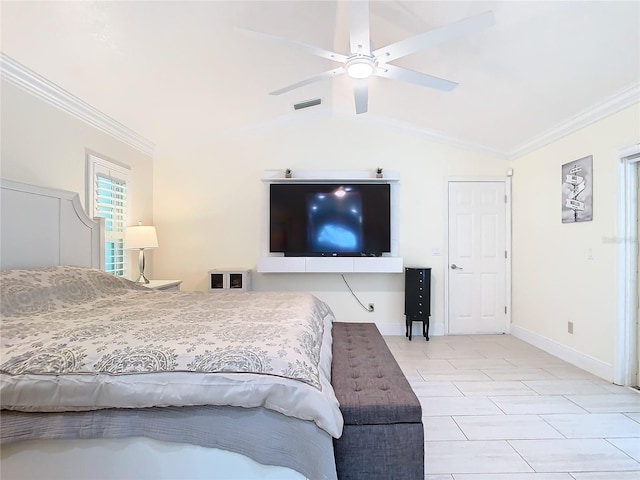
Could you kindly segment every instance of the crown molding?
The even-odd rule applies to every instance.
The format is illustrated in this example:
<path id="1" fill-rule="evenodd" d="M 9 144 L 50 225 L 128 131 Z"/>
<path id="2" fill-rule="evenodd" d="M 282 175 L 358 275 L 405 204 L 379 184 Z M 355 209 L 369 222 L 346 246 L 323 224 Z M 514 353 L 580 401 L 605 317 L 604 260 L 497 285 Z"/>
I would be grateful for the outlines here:
<path id="1" fill-rule="evenodd" d="M 508 155 L 510 160 L 514 160 L 545 146 L 624 109 L 640 102 L 640 84 L 636 84 L 625 89 L 602 102 L 584 110 L 568 120 L 557 125 L 539 136 L 511 151 Z"/>
<path id="2" fill-rule="evenodd" d="M 440 132 L 422 128 L 407 122 L 403 122 L 381 116 L 367 115 L 365 121 L 401 133 L 414 135 L 440 143 L 464 149 L 476 151 L 511 160 L 517 159 L 624 109 L 640 102 L 640 84 L 635 84 L 604 101 L 583 111 L 525 143 L 508 152 L 450 136 Z M 0 78 L 133 147 L 150 156 L 154 153 L 155 147 L 154 143 L 16 61 L 0 51 Z M 251 126 L 226 133 L 233 135 L 244 135 L 273 130 L 300 120 L 300 112 Z M 312 114 L 304 115 L 307 121 L 331 115 L 331 111 L 339 116 L 352 117 L 339 109 L 325 108 L 316 109 Z"/>
<path id="3" fill-rule="evenodd" d="M 10 84 L 22 89 L 48 103 L 133 147 L 152 157 L 155 148 L 155 144 L 72 94 L 16 61 L 0 51 L 0 78 Z"/>

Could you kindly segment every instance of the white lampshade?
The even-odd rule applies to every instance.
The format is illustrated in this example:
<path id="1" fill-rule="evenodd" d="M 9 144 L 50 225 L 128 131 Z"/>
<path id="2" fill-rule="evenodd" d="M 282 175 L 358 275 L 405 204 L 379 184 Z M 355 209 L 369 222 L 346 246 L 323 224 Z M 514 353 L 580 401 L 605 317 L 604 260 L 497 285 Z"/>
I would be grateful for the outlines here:
<path id="1" fill-rule="evenodd" d="M 126 227 L 124 239 L 125 249 L 153 249 L 158 248 L 158 241 L 155 227 L 153 226 L 136 225 L 136 226 Z"/>

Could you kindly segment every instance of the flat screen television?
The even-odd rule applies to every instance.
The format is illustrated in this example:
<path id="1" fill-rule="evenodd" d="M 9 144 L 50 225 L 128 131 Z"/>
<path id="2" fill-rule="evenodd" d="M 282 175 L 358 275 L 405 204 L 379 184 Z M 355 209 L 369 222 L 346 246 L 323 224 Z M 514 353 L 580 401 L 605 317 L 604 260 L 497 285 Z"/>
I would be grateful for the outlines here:
<path id="1" fill-rule="evenodd" d="M 391 251 L 390 185 L 386 183 L 367 184 L 363 183 L 344 184 L 332 183 L 272 183 L 270 187 L 270 213 L 269 232 L 270 252 L 281 252 L 288 256 L 378 256 Z"/>

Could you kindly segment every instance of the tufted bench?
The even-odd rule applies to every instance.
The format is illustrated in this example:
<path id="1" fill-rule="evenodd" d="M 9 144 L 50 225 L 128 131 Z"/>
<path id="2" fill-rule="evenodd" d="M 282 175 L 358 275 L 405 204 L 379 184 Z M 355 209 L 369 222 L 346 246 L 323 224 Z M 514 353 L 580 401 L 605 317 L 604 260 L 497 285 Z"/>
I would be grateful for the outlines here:
<path id="1" fill-rule="evenodd" d="M 332 384 L 339 401 L 345 424 L 342 437 L 334 440 L 337 471 L 339 480 L 415 480 L 424 478 L 424 442 L 421 405 L 374 323 L 343 323 L 335 322 L 333 326 Z"/>

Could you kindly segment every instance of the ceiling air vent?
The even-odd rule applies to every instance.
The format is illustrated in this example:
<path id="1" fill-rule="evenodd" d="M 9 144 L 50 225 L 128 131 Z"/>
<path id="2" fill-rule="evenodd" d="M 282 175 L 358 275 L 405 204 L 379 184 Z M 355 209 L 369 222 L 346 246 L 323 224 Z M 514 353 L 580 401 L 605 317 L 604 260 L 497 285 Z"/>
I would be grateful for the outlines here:
<path id="1" fill-rule="evenodd" d="M 293 105 L 295 110 L 298 110 L 314 106 L 321 104 L 321 99 L 317 98 L 319 99 L 314 99 L 298 103 Z"/>

